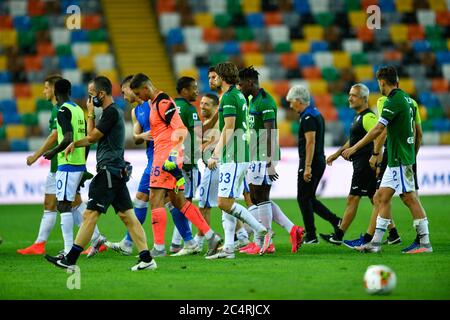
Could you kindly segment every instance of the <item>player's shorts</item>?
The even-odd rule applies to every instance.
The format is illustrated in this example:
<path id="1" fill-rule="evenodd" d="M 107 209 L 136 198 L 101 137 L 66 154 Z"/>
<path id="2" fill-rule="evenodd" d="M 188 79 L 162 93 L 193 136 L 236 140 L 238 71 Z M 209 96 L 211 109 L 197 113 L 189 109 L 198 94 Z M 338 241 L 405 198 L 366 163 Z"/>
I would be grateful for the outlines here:
<path id="1" fill-rule="evenodd" d="M 59 171 L 59 169 L 56 173 L 56 196 L 58 201 L 74 201 L 81 179 L 83 175 L 84 171 L 68 172 L 70 171 Z"/>
<path id="2" fill-rule="evenodd" d="M 46 179 L 45 190 L 45 194 L 55 195 L 56 193 L 56 173 L 50 172 L 49 172 Z"/>
<path id="3" fill-rule="evenodd" d="M 398 167 L 387 167 L 380 185 L 380 187 L 385 187 L 393 189 L 398 194 L 402 194 L 408 192 L 415 191 L 414 173 L 413 172 L 412 165 L 401 165 Z"/>
<path id="4" fill-rule="evenodd" d="M 219 177 L 219 169 L 211 170 L 207 167 L 206 167 L 202 176 L 199 191 L 199 207 L 204 208 L 210 208 L 218 206 L 218 199 Z"/>
<path id="5" fill-rule="evenodd" d="M 268 172 L 267 165 L 266 167 L 267 162 L 265 161 L 252 161 L 249 166 L 246 178 L 246 182 L 249 184 L 256 185 L 271 185 L 272 183 L 269 177 Z"/>
<path id="6" fill-rule="evenodd" d="M 418 181 L 417 176 L 417 163 L 414 163 L 412 168 L 413 168 L 414 177 L 415 185 L 415 190 L 418 191 L 419 189 Z"/>
<path id="7" fill-rule="evenodd" d="M 145 194 L 149 194 L 150 192 L 150 177 L 151 167 L 151 163 L 148 163 L 146 168 L 145 169 L 143 174 L 142 175 L 138 188 L 138 192 L 144 193 Z"/>
<path id="8" fill-rule="evenodd" d="M 155 153 L 150 173 L 150 188 L 160 188 L 170 190 L 174 190 L 176 186 L 176 179 L 169 173 L 163 170 L 162 168 L 165 161 L 169 152 L 168 151 L 165 157 L 158 157 Z M 183 156 L 177 158 L 177 163 L 180 168 L 182 167 Z M 184 186 L 180 186 L 178 190 L 184 190 Z"/>
<path id="9" fill-rule="evenodd" d="M 188 170 L 182 170 L 183 174 L 184 179 L 185 177 L 184 194 L 187 199 L 189 199 L 194 198 L 197 189 L 200 184 L 201 176 L 200 172 L 199 172 L 198 168 L 192 167 L 194 168 L 192 168 Z"/>
<path id="10" fill-rule="evenodd" d="M 387 156 L 387 152 L 386 149 L 383 153 L 382 161 L 379 165 L 380 169 L 380 171 L 377 177 L 377 183 L 376 187 L 377 189 L 380 187 L 383 176 L 385 171 L 387 167 L 388 158 Z"/>
<path id="11" fill-rule="evenodd" d="M 89 198 L 87 206 L 88 209 L 97 211 L 101 213 L 106 213 L 110 205 L 112 205 L 116 212 L 124 212 L 133 208 L 133 206 L 129 192 L 125 180 L 115 175 L 111 174 L 108 180 L 107 170 L 99 170 L 96 176 L 92 180 L 89 189 Z"/>
<path id="12" fill-rule="evenodd" d="M 225 198 L 237 198 L 241 196 L 244 190 L 244 180 L 248 169 L 249 163 L 221 163 L 219 169 L 219 187 L 218 196 Z"/>
<path id="13" fill-rule="evenodd" d="M 371 198 L 375 193 L 377 184 L 376 173 L 370 166 L 368 159 L 364 159 L 364 162 L 358 162 L 360 163 L 353 162 L 353 173 L 350 191 L 349 194 L 357 196 L 367 196 Z"/>
<path id="14" fill-rule="evenodd" d="M 246 193 L 250 193 L 250 189 L 248 184 L 247 182 L 246 175 L 244 178 L 244 188 L 243 192 Z"/>

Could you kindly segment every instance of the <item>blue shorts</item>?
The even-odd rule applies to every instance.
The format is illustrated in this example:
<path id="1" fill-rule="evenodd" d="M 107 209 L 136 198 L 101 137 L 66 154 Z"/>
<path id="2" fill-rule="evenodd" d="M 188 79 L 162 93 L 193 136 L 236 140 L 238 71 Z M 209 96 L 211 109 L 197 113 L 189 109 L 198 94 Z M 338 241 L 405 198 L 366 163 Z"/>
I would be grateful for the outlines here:
<path id="1" fill-rule="evenodd" d="M 139 192 L 146 194 L 149 194 L 150 192 L 150 174 L 152 163 L 148 163 L 147 167 L 146 167 L 142 176 L 139 184 L 138 191 Z"/>

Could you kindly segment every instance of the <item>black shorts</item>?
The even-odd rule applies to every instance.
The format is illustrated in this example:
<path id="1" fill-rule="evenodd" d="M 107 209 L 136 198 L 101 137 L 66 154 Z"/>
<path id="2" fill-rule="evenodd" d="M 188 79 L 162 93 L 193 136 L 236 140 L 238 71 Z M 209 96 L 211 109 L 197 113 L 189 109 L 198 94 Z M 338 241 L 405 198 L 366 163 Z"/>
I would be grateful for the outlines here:
<path id="1" fill-rule="evenodd" d="M 106 170 L 99 170 L 96 176 L 92 180 L 89 189 L 89 200 L 87 205 L 87 209 L 97 211 L 101 213 L 106 213 L 111 204 L 116 212 L 124 212 L 133 208 L 133 206 L 127 186 L 124 178 L 119 177 L 111 174 L 111 186 L 108 185 L 108 179 Z"/>
<path id="2" fill-rule="evenodd" d="M 376 172 L 371 168 L 369 164 L 368 159 L 364 159 L 363 161 L 353 162 L 353 173 L 350 191 L 348 194 L 358 196 L 368 196 L 370 199 L 375 194 L 377 183 Z"/>

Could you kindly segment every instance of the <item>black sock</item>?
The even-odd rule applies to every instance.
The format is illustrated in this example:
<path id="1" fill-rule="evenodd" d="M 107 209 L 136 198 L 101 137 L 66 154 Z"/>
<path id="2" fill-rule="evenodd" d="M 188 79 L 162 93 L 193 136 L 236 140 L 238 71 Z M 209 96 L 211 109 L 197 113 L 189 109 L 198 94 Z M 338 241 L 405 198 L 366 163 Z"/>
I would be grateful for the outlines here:
<path id="1" fill-rule="evenodd" d="M 395 227 L 389 230 L 389 237 L 395 239 L 399 238 L 399 235 L 397 230 Z"/>
<path id="2" fill-rule="evenodd" d="M 367 233 L 365 233 L 364 236 L 364 242 L 367 243 L 371 241 L 373 237 L 374 236 Z"/>
<path id="3" fill-rule="evenodd" d="M 144 250 L 140 252 L 139 253 L 139 257 L 141 261 L 148 263 L 152 261 L 152 256 L 151 258 L 150 251 L 148 250 Z"/>
<path id="4" fill-rule="evenodd" d="M 71 265 L 75 265 L 83 249 L 82 247 L 75 244 L 74 244 L 69 252 L 66 257 L 67 262 Z"/>
<path id="5" fill-rule="evenodd" d="M 344 235 L 344 231 L 342 229 L 338 228 L 337 230 L 336 228 L 335 239 L 338 240 L 342 240 Z"/>
<path id="6" fill-rule="evenodd" d="M 417 235 L 414 241 L 415 243 L 420 244 L 420 238 L 418 234 Z"/>

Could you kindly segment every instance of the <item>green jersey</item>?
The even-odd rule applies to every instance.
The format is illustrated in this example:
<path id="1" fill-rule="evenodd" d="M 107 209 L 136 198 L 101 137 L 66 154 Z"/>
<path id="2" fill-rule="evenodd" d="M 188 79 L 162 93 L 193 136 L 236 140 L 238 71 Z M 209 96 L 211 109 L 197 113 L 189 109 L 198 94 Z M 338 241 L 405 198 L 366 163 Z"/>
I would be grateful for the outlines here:
<path id="1" fill-rule="evenodd" d="M 202 124 L 199 118 L 196 108 L 190 102 L 183 98 L 175 98 L 174 101 L 176 105 L 181 118 L 184 125 L 188 130 L 190 139 L 186 139 L 184 143 L 184 152 L 185 158 L 183 162 L 183 170 L 189 170 L 193 168 L 197 168 L 197 160 L 201 157 L 200 146 L 197 144 L 196 139 L 195 128 Z"/>
<path id="2" fill-rule="evenodd" d="M 415 121 L 417 124 L 421 124 L 421 118 L 418 104 L 415 100 L 411 98 L 413 105 L 415 109 Z M 377 107 L 378 115 L 380 116 L 382 113 L 383 108 L 384 104 L 387 99 L 387 97 L 385 96 L 381 96 L 377 101 Z"/>
<path id="3" fill-rule="evenodd" d="M 58 109 L 57 105 L 54 105 L 51 112 L 51 116 L 49 120 L 49 133 L 50 135 L 53 130 L 56 130 L 57 126 L 57 115 L 59 108 Z M 55 173 L 56 173 L 58 165 L 57 157 L 53 157 L 51 160 L 51 163 L 50 172 Z M 56 144 L 52 146 L 52 148 L 56 146 L 58 144 L 54 143 Z"/>
<path id="4" fill-rule="evenodd" d="M 277 107 L 275 102 L 271 95 L 261 88 L 255 97 L 249 96 L 249 126 L 251 130 L 250 139 L 251 160 L 260 161 L 267 161 L 267 142 L 268 136 L 264 126 L 265 122 L 273 121 L 275 132 L 277 132 Z M 280 159 L 280 149 L 278 143 L 278 135 L 271 135 L 272 141 L 272 150 L 273 160 L 276 161 Z"/>
<path id="5" fill-rule="evenodd" d="M 64 121 L 68 122 L 70 119 L 70 125 L 72 129 L 73 135 L 73 141 L 82 140 L 86 135 L 86 124 L 83 110 L 79 106 L 72 102 L 66 102 L 59 108 L 59 113 L 65 112 L 63 117 L 58 115 L 57 129 L 58 135 L 58 145 L 63 140 L 64 136 L 63 129 L 60 122 Z M 63 151 L 58 153 L 58 166 L 67 164 L 72 165 L 86 165 L 85 146 L 80 148 L 75 148 L 73 153 L 69 154 L 67 160 L 65 157 Z M 62 125 L 66 126 L 69 124 L 65 123 Z M 66 114 L 69 110 L 70 115 Z"/>
<path id="6" fill-rule="evenodd" d="M 379 121 L 384 124 L 387 128 L 388 167 L 397 167 L 401 165 L 411 165 L 415 163 L 414 132 L 415 109 L 414 106 L 413 101 L 405 92 L 400 89 L 394 89 L 389 95 L 384 104 L 382 112 Z"/>
<path id="7" fill-rule="evenodd" d="M 223 94 L 220 102 L 219 111 L 219 130 L 222 132 L 224 128 L 226 117 L 235 117 L 235 127 L 232 133 L 227 133 L 227 135 L 234 134 L 229 140 L 228 145 L 223 147 L 221 159 L 221 163 L 238 163 L 249 162 L 249 153 L 248 120 L 248 109 L 247 102 L 244 96 L 235 86 L 231 86 L 227 92 Z"/>

